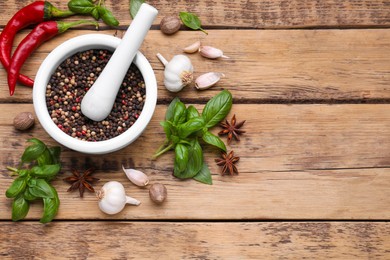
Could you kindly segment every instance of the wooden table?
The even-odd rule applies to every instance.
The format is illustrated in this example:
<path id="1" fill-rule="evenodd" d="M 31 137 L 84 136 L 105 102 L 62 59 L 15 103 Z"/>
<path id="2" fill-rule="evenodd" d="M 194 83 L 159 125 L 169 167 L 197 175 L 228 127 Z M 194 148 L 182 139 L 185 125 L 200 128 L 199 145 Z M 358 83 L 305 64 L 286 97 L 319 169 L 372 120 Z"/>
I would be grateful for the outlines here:
<path id="1" fill-rule="evenodd" d="M 29 259 L 87 258 L 140 259 L 281 259 L 289 258 L 390 259 L 390 121 L 390 3 L 386 1 L 351 0 L 341 1 L 260 0 L 240 1 L 147 1 L 159 10 L 159 14 L 141 49 L 155 70 L 158 83 L 158 105 L 151 122 L 142 136 L 126 148 L 112 154 L 97 156 L 82 154 L 63 147 L 61 160 L 63 167 L 61 173 L 53 183 L 58 191 L 61 202 L 59 213 L 51 224 L 39 224 L 42 208 L 40 203 L 33 204 L 25 221 L 11 222 L 11 200 L 3 196 L 12 179 L 5 166 L 17 166 L 28 138 L 37 137 L 51 145 L 57 144 L 42 128 L 38 121 L 31 131 L 21 132 L 14 129 L 13 119 L 20 111 L 33 111 L 31 89 L 18 85 L 15 96 L 9 97 L 5 69 L 0 69 L 0 136 L 1 140 L 0 225 L 0 258 Z M 151 157 L 165 137 L 159 124 L 170 101 L 176 96 L 200 109 L 222 89 L 228 89 L 233 94 L 234 104 L 228 118 L 235 114 L 238 120 L 247 120 L 243 128 L 246 132 L 240 142 L 233 141 L 227 148 L 240 156 L 238 176 L 220 176 L 220 169 L 214 162 L 219 152 L 205 147 L 205 159 L 212 171 L 213 185 L 204 185 L 192 180 L 184 181 L 173 178 L 173 152 L 153 161 Z M 205 91 L 198 91 L 189 86 L 178 94 L 169 93 L 163 86 L 163 66 L 155 56 L 158 51 L 168 58 L 181 53 L 182 48 L 199 39 L 205 44 L 221 48 L 230 59 L 208 60 L 197 54 L 190 55 L 197 75 L 211 71 L 223 72 L 226 76 L 217 86 Z M 143 202 L 139 207 L 128 206 L 119 214 L 110 217 L 99 211 L 94 193 L 86 193 L 82 200 L 76 192 L 66 192 L 69 185 L 62 180 L 74 168 L 83 170 L 93 165 L 96 169 L 97 189 L 110 179 L 122 182 L 129 194 Z M 177 14 L 182 10 L 197 13 L 210 35 L 184 29 L 172 36 L 163 35 L 159 29 L 159 22 L 166 15 Z M 148 190 L 135 187 L 126 178 L 121 169 L 121 164 L 141 170 L 149 176 L 152 183 L 161 182 L 168 188 L 168 200 L 161 206 L 153 205 L 148 196 Z M 23 68 L 23 73 L 34 76 L 41 63 L 51 50 L 69 38 L 95 32 L 85 26 L 67 32 L 46 43 L 34 53 Z M 118 18 L 121 24 L 118 30 L 102 25 L 98 33 L 120 36 L 131 21 L 128 0 L 106 0 L 106 4 Z M 2 2 L 0 22 L 2 28 L 16 11 L 31 1 L 10 0 Z M 52 0 L 52 4 L 65 9 L 66 1 Z M 15 47 L 28 32 L 30 28 L 18 34 Z M 215 127 L 211 131 L 216 134 L 221 128 Z"/>

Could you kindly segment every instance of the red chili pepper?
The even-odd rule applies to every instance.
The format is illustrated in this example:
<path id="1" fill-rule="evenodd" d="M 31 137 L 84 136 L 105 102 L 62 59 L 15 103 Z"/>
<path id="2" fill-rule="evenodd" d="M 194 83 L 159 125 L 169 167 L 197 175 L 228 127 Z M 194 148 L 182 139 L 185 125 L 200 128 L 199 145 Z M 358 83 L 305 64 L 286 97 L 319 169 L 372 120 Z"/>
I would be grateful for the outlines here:
<path id="1" fill-rule="evenodd" d="M 46 1 L 36 1 L 26 6 L 18 11 L 9 21 L 6 26 L 3 30 L 0 36 L 0 60 L 6 70 L 8 70 L 11 60 L 11 53 L 12 47 L 16 33 L 29 25 L 38 23 L 55 18 L 66 17 L 75 14 L 70 11 L 61 11 L 53 6 L 52 4 Z M 32 88 L 34 81 L 26 76 L 21 74 L 18 79 L 23 84 Z"/>
<path id="2" fill-rule="evenodd" d="M 57 21 L 51 21 L 43 22 L 37 25 L 21 42 L 18 46 L 13 55 L 11 61 L 8 71 L 8 83 L 11 97 L 13 95 L 18 77 L 20 70 L 27 58 L 31 55 L 33 51 L 46 41 L 76 25 L 83 24 L 92 24 L 98 26 L 97 22 L 85 20 L 70 22 L 69 23 Z"/>

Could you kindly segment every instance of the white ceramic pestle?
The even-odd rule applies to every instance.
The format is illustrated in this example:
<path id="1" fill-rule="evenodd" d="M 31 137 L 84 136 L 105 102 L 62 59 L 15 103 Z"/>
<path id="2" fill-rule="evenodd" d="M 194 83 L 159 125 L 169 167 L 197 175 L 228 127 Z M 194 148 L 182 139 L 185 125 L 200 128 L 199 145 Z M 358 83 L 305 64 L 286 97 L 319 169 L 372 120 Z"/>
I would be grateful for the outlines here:
<path id="1" fill-rule="evenodd" d="M 100 121 L 105 119 L 111 112 L 116 97 L 126 73 L 143 41 L 155 18 L 158 12 L 155 8 L 147 4 L 143 3 L 134 19 L 127 30 L 118 46 L 100 75 L 81 101 L 81 112 L 87 117 L 95 121 Z"/>

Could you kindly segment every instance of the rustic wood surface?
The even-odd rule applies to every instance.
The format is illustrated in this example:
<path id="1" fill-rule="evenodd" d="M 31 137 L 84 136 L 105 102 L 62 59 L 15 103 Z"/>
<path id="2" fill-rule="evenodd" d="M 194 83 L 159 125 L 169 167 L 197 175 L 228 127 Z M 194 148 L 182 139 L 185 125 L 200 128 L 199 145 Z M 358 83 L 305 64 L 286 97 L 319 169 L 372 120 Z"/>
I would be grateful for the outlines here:
<path id="1" fill-rule="evenodd" d="M 213 259 L 389 259 L 390 255 L 390 87 L 390 3 L 386 1 L 351 0 L 347 1 L 268 1 L 165 1 L 147 1 L 158 8 L 160 12 L 141 49 L 155 70 L 158 83 L 158 104 L 151 122 L 142 136 L 129 146 L 115 153 L 97 156 L 81 154 L 62 147 L 62 172 L 53 183 L 61 200 L 60 210 L 54 221 L 45 225 L 37 223 L 43 211 L 40 203 L 33 203 L 26 219 L 18 224 L 11 221 L 11 201 L 3 195 L 13 179 L 5 167 L 16 166 L 29 138 L 38 137 L 50 145 L 57 145 L 37 122 L 32 130 L 22 132 L 13 129 L 13 118 L 21 111 L 33 111 L 31 89 L 19 85 L 14 96 L 9 98 L 5 70 L 0 67 L 0 195 L 0 255 L 2 259 Z M 238 176 L 222 176 L 214 161 L 219 151 L 205 147 L 205 158 L 212 172 L 213 186 L 190 181 L 180 181 L 172 176 L 173 154 L 169 153 L 151 161 L 152 155 L 165 138 L 159 123 L 163 119 L 167 104 L 176 96 L 201 110 L 206 102 L 222 89 L 227 89 L 233 93 L 234 104 L 228 119 L 235 113 L 238 120 L 247 120 L 241 141 L 227 146 L 240 157 Z M 205 44 L 221 48 L 230 59 L 208 60 L 197 54 L 190 54 L 197 75 L 210 71 L 223 72 L 226 76 L 218 85 L 206 91 L 197 91 L 191 86 L 176 94 L 169 93 L 163 86 L 163 67 L 154 55 L 158 52 L 169 58 L 181 52 L 182 48 L 199 39 Z M 76 192 L 66 192 L 69 185 L 62 180 L 74 168 L 82 170 L 92 166 L 96 169 L 95 176 L 101 179 L 95 186 L 98 190 L 106 181 L 117 180 L 123 183 L 129 194 L 143 202 L 139 207 L 129 206 L 119 214 L 110 217 L 99 211 L 94 194 L 87 192 L 82 200 Z M 128 11 L 129 0 L 106 0 L 106 4 L 120 20 L 121 25 L 115 29 L 102 25 L 98 32 L 85 27 L 70 30 L 42 45 L 26 62 L 23 72 L 34 77 L 39 66 L 51 50 L 69 38 L 88 33 L 102 33 L 120 36 L 131 21 Z M 168 190 L 168 200 L 160 207 L 150 201 L 147 189 L 137 188 L 128 182 L 121 169 L 121 164 L 143 170 L 153 182 L 163 182 Z M 159 23 L 163 16 L 186 10 L 198 14 L 209 35 L 183 28 L 173 36 L 163 35 L 159 30 Z M 4 27 L 12 14 L 31 1 L 4 1 L 0 13 L 0 28 Z M 33 27 L 18 34 L 15 47 Z M 50 1 L 57 6 L 65 9 L 67 1 Z M 220 127 L 214 127 L 211 132 L 217 133 Z"/>

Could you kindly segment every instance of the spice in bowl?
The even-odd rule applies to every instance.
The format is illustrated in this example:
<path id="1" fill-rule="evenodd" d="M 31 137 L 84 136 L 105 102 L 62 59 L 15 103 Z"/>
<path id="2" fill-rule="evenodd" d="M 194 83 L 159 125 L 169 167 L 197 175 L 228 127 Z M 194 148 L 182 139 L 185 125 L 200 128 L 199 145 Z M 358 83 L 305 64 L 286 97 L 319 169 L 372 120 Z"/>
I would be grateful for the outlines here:
<path id="1" fill-rule="evenodd" d="M 143 77 L 139 69 L 133 63 L 129 68 L 118 93 L 112 111 L 105 120 L 97 122 L 89 119 L 82 114 L 80 106 L 82 99 L 106 65 L 112 54 L 112 51 L 95 49 L 77 53 L 62 62 L 52 75 L 47 86 L 46 93 L 46 104 L 50 115 L 53 121 L 62 131 L 71 136 L 78 139 L 88 141 L 101 141 L 110 139 L 119 135 L 131 127 L 138 118 L 144 106 L 146 95 L 145 85 Z"/>

